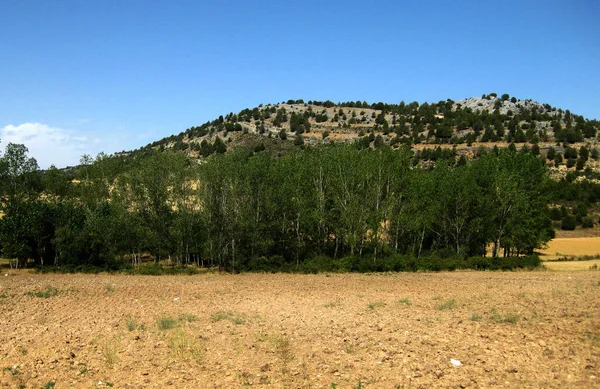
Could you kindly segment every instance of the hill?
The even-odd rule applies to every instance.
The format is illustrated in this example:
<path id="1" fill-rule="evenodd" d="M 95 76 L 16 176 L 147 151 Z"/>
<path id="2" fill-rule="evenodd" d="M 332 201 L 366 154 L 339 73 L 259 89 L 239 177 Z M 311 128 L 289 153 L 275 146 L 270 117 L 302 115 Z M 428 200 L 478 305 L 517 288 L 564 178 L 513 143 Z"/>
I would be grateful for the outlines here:
<path id="1" fill-rule="evenodd" d="M 38 171 L 23 145 L 9 145 L 1 159 L 0 246 L 3 257 L 15 259 L 17 264 L 31 261 L 39 267 L 49 263 L 69 269 L 135 268 L 144 260 L 170 264 L 206 266 L 233 271 L 346 271 L 475 269 L 530 267 L 540 263 L 533 257 L 520 257 L 523 253 L 532 254 L 555 235 L 555 229 L 590 233 L 599 229 L 600 189 L 596 143 L 597 122 L 545 105 L 492 94 L 456 102 L 391 104 L 355 102 L 341 103 L 296 100 L 232 113 L 132 152 L 111 156 L 102 155 L 68 171 Z M 333 143 L 325 148 L 306 146 Z M 548 170 L 558 173 L 549 180 Z M 492 258 L 484 257 L 492 246 Z"/>
<path id="2" fill-rule="evenodd" d="M 482 147 L 507 147 L 514 143 L 515 147 L 531 149 L 534 154 L 545 153 L 553 175 L 564 175 L 569 170 L 582 170 L 589 166 L 593 171 L 599 171 L 596 135 L 600 129 L 600 122 L 542 103 L 493 93 L 458 101 L 448 100 L 435 103 L 401 102 L 397 104 L 357 102 L 346 102 L 290 100 L 281 103 L 262 105 L 226 115 L 149 144 L 138 151 L 171 149 L 182 151 L 192 158 L 203 158 L 215 153 L 220 153 L 240 147 L 280 154 L 299 146 L 326 143 L 358 143 L 363 147 L 375 147 L 382 144 L 388 144 L 395 148 L 405 144 L 417 151 L 417 157 L 426 160 L 436 156 L 424 150 L 454 148 L 456 155 L 472 156 Z M 583 146 L 584 157 L 578 165 L 579 152 Z"/>

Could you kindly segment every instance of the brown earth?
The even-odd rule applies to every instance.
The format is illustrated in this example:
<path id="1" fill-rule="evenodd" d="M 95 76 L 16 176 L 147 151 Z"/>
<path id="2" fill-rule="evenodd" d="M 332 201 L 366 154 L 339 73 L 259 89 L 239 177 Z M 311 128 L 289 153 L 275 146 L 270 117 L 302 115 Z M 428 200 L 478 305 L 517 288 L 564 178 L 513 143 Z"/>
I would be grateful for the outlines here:
<path id="1" fill-rule="evenodd" d="M 21 271 L 0 277 L 0 388 L 40 388 L 54 381 L 57 388 L 129 387 L 133 388 L 288 387 L 292 388 L 547 387 L 600 387 L 600 271 L 574 272 L 481 272 L 315 275 L 250 274 L 238 275 L 207 274 L 195 276 L 41 275 Z M 462 363 L 454 367 L 451 358 Z"/>

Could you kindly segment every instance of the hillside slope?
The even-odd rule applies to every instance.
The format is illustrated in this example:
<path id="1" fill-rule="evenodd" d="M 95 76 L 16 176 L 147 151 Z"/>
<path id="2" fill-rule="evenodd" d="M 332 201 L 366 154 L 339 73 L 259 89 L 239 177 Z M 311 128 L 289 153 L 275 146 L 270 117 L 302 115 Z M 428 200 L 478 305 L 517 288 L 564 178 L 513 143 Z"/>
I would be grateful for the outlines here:
<path id="1" fill-rule="evenodd" d="M 398 104 L 355 102 L 345 102 L 290 100 L 284 103 L 263 105 L 252 109 L 244 109 L 236 114 L 232 113 L 152 143 L 141 149 L 172 149 L 182 151 L 194 158 L 202 158 L 214 153 L 222 153 L 240 146 L 259 151 L 263 150 L 281 154 L 298 146 L 337 142 L 358 142 L 361 147 L 376 147 L 386 143 L 396 148 L 403 144 L 410 146 L 419 153 L 424 150 L 422 159 L 436 159 L 432 149 L 455 148 L 455 155 L 473 156 L 480 147 L 507 147 L 512 143 L 519 148 L 531 149 L 534 154 L 545 153 L 548 157 L 548 165 L 555 168 L 553 174 L 564 174 L 568 169 L 579 170 L 589 167 L 595 171 L 600 171 L 598 163 L 597 138 L 600 122 L 588 119 L 565 110 L 529 100 L 520 100 L 507 94 L 500 96 L 492 94 L 456 101 L 448 100 L 435 103 L 402 102 Z M 584 158 L 577 164 L 581 150 Z"/>

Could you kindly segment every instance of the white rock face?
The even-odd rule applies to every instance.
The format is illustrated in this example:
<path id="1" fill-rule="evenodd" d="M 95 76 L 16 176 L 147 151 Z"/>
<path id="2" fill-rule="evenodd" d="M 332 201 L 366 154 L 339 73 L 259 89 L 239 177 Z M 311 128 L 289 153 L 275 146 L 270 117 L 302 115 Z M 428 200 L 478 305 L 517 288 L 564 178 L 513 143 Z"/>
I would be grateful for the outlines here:
<path id="1" fill-rule="evenodd" d="M 515 103 L 509 100 L 503 101 L 499 98 L 490 97 L 488 98 L 474 97 L 455 102 L 452 109 L 456 109 L 459 104 L 463 108 L 467 107 L 472 109 L 474 111 L 484 111 L 493 112 L 497 101 L 502 102 L 499 110 L 501 114 L 507 114 L 509 110 L 516 114 L 521 112 L 523 108 L 530 110 L 535 107 L 541 113 L 546 112 L 550 113 L 553 110 L 549 110 L 540 103 L 529 100 L 519 100 Z"/>

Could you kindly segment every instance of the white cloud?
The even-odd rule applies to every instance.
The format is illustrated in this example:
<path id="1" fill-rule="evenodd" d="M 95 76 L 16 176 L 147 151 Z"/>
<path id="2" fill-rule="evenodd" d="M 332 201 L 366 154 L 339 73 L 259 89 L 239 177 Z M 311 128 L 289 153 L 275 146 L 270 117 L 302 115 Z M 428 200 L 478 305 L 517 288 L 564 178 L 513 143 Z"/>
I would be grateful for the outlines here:
<path id="1" fill-rule="evenodd" d="M 92 154 L 90 144 L 94 142 L 89 140 L 86 136 L 75 131 L 58 128 L 39 123 L 25 123 L 18 125 L 8 125 L 0 130 L 0 139 L 2 143 L 2 150 L 9 143 L 15 143 L 24 144 L 29 150 L 29 156 L 36 159 L 40 168 L 44 169 L 53 164 L 59 168 L 78 164 L 82 154 Z"/>

